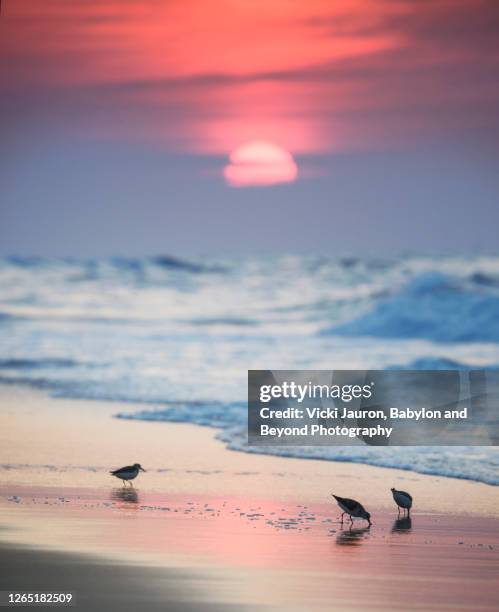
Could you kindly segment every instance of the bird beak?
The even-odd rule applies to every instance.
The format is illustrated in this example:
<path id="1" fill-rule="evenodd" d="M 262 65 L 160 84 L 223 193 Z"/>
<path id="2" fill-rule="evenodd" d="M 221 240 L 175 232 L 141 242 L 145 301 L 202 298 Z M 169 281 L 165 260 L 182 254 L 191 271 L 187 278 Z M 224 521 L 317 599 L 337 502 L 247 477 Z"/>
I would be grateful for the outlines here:
<path id="1" fill-rule="evenodd" d="M 141 467 L 139 469 L 144 472 L 146 472 L 146 470 Z"/>

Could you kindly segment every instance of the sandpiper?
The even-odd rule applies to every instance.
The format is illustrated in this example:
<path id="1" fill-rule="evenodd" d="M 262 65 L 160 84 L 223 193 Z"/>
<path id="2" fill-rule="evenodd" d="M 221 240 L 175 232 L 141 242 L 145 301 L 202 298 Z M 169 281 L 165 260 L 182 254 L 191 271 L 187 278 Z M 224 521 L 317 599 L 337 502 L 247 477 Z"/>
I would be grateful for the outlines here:
<path id="1" fill-rule="evenodd" d="M 364 507 L 358 501 L 351 499 L 347 498 L 343 498 L 339 496 L 332 494 L 332 495 L 336 500 L 341 509 L 342 509 L 341 522 L 343 525 L 343 518 L 345 513 L 349 515 L 351 523 L 353 524 L 353 517 L 360 518 L 367 520 L 371 527 L 370 513 L 366 511 Z"/>
<path id="2" fill-rule="evenodd" d="M 125 486 L 126 482 L 135 479 L 140 471 L 147 471 L 143 469 L 140 464 L 136 463 L 131 466 L 126 466 L 110 472 L 110 474 L 122 480 Z M 130 481 L 130 486 L 134 487 L 133 485 Z"/>
<path id="3" fill-rule="evenodd" d="M 400 507 L 407 511 L 407 516 L 410 516 L 410 509 L 412 506 L 413 500 L 411 495 L 405 491 L 397 490 L 394 488 L 390 488 L 394 499 L 398 507 L 398 511 L 400 515 Z"/>

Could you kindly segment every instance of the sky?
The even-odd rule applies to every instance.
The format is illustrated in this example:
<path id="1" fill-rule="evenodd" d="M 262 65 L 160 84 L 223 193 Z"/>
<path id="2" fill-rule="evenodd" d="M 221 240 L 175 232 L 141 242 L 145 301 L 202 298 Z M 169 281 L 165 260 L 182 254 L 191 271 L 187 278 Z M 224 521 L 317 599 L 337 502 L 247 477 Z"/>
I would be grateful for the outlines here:
<path id="1" fill-rule="evenodd" d="M 389 255 L 405 252 L 497 252 L 499 219 L 499 3 L 495 0 L 43 0 L 2 0 L 0 24 L 0 254 L 100 256 L 164 253 L 234 255 L 278 253 Z"/>

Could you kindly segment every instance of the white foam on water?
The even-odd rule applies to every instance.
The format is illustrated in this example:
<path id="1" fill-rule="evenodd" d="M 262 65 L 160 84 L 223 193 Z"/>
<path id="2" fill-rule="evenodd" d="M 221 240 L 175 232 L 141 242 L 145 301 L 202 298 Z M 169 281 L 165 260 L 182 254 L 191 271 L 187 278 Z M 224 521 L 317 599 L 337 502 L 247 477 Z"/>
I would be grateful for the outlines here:
<path id="1" fill-rule="evenodd" d="M 219 436 L 233 449 L 256 452 L 245 445 L 247 369 L 382 369 L 395 366 L 437 369 L 441 367 L 487 367 L 499 364 L 499 257 L 412 257 L 389 260 L 348 258 L 293 257 L 187 261 L 164 256 L 140 259 L 64 260 L 36 258 L 9 258 L 0 260 L 0 382 L 26 383 L 48 389 L 55 395 L 144 403 L 144 409 L 131 416 L 149 420 L 177 420 L 220 428 Z M 497 448 L 374 448 L 359 446 L 348 447 L 267 448 L 264 452 L 328 460 L 360 462 L 499 484 Z"/>

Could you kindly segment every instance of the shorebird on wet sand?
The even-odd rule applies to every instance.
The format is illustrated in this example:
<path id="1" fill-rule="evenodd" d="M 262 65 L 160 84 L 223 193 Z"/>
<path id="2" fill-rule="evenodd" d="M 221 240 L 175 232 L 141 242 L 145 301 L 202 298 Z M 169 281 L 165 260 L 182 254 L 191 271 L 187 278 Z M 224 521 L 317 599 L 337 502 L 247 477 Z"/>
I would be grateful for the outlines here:
<path id="1" fill-rule="evenodd" d="M 398 507 L 398 512 L 400 515 L 400 507 L 407 511 L 407 516 L 410 516 L 410 509 L 412 506 L 413 500 L 411 495 L 404 491 L 394 489 L 396 488 L 391 488 L 392 495 Z"/>
<path id="2" fill-rule="evenodd" d="M 361 518 L 367 520 L 371 527 L 370 513 L 366 511 L 364 507 L 358 501 L 351 499 L 347 498 L 343 498 L 339 496 L 332 494 L 342 511 L 341 520 L 342 525 L 343 523 L 343 518 L 345 513 L 349 515 L 351 524 L 353 524 L 353 518 Z"/>
<path id="3" fill-rule="evenodd" d="M 126 466 L 110 472 L 110 474 L 122 480 L 125 486 L 128 480 L 130 484 L 133 488 L 132 480 L 136 478 L 140 470 L 144 472 L 147 471 L 143 469 L 140 464 L 136 463 L 131 466 Z"/>

